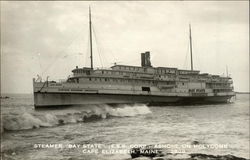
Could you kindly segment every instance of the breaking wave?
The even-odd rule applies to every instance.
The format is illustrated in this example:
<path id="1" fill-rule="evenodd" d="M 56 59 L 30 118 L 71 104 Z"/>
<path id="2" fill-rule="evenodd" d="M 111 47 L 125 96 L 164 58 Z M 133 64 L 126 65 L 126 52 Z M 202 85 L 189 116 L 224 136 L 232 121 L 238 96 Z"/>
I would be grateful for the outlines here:
<path id="1" fill-rule="evenodd" d="M 64 124 L 83 122 L 86 122 L 94 120 L 103 119 L 110 117 L 128 117 L 147 114 L 151 113 L 150 109 L 145 105 L 122 105 L 114 107 L 106 105 L 93 105 L 89 106 L 77 106 L 69 108 L 48 110 L 30 111 L 23 110 L 19 114 L 18 112 L 14 113 L 9 113 L 2 116 L 3 123 L 1 127 L 6 131 L 11 131 L 31 129 L 43 127 L 51 127 Z"/>

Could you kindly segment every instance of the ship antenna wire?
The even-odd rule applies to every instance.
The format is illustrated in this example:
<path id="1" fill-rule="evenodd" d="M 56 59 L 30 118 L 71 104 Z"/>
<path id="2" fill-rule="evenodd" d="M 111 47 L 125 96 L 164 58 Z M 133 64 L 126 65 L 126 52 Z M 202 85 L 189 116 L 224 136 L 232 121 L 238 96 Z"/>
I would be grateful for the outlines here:
<path id="1" fill-rule="evenodd" d="M 60 58 L 61 54 L 65 52 L 65 50 L 71 46 L 77 37 L 79 37 L 80 34 L 78 34 L 82 31 L 79 31 L 75 36 L 66 47 L 58 52 L 55 57 L 53 61 L 48 65 L 47 66 L 43 71 L 41 74 L 41 76 L 49 69 L 54 65 L 56 61 Z M 63 54 L 63 58 L 65 55 L 66 54 Z"/>
<path id="2" fill-rule="evenodd" d="M 97 47 L 98 51 L 100 55 L 100 59 L 104 61 L 103 62 L 107 64 L 108 61 L 107 60 L 105 56 L 105 53 L 103 48 L 97 36 L 98 35 L 100 34 L 97 34 L 98 29 L 97 31 L 94 25 L 93 26 L 93 30 L 95 38 L 96 42 L 95 40 Z"/>
<path id="3" fill-rule="evenodd" d="M 93 31 L 96 44 L 97 50 L 101 64 L 102 68 L 103 66 L 103 62 L 101 56 L 100 52 L 101 54 L 100 49 L 98 46 L 99 46 L 99 42 L 98 44 L 96 33 L 95 30 L 94 25 L 92 25 L 93 27 Z"/>
<path id="4" fill-rule="evenodd" d="M 40 69 L 42 75 L 42 69 L 40 57 L 40 53 L 38 53 L 38 58 Z"/>

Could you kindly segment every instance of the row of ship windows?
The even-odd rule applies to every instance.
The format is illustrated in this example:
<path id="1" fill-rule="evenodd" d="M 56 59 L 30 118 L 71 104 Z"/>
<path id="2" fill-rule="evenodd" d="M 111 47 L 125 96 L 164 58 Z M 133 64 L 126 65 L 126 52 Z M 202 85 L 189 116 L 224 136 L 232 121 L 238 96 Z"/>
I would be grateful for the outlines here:
<path id="1" fill-rule="evenodd" d="M 174 70 L 157 70 L 157 73 L 162 73 L 160 74 L 164 73 L 166 74 L 169 73 L 173 73 L 171 74 L 176 73 Z"/>
<path id="2" fill-rule="evenodd" d="M 115 82 L 130 83 L 140 83 L 155 84 L 155 82 L 154 81 L 144 80 L 133 80 L 123 79 L 107 78 L 80 78 L 81 79 L 79 80 L 79 78 L 74 78 L 76 79 L 72 79 L 69 81 L 73 82 L 77 82 L 78 84 L 80 80 L 81 81 L 85 82 L 88 81 L 92 81 L 107 82 Z M 164 84 L 176 84 L 173 82 L 159 82 L 158 85 L 159 83 Z"/>
<path id="3" fill-rule="evenodd" d="M 126 74 L 130 74 L 128 73 L 127 73 L 119 71 L 114 70 L 110 71 L 105 70 L 107 71 L 101 70 L 103 71 L 98 70 L 100 71 L 95 71 L 96 73 L 109 74 L 119 74 L 121 75 Z M 171 73 L 171 74 L 175 73 L 175 71 L 165 70 L 157 70 L 157 73 L 162 74 L 166 73 L 164 74 Z M 90 71 L 81 70 L 78 70 L 75 72 L 79 74 L 80 73 L 85 73 L 90 74 Z M 147 72 L 147 68 L 143 68 L 141 71 Z M 139 68 L 137 68 L 136 71 L 139 71 Z M 134 70 L 135 72 L 135 69 Z"/>
<path id="4" fill-rule="evenodd" d="M 205 93 L 205 89 L 189 89 L 189 92 L 194 93 L 196 92 L 201 93 Z"/>
<path id="5" fill-rule="evenodd" d="M 213 90 L 215 93 L 220 92 L 229 92 L 233 90 L 231 89 L 213 89 Z"/>
<path id="6" fill-rule="evenodd" d="M 123 66 L 119 66 L 120 71 L 122 69 L 126 70 L 130 70 L 139 71 L 141 69 L 138 67 L 131 67 L 125 66 L 127 67 Z M 146 68 L 145 67 L 145 69 L 146 69 Z"/>
<path id="7" fill-rule="evenodd" d="M 132 67 L 126 66 L 119 66 L 120 71 L 122 69 L 127 70 L 140 71 L 138 70 L 142 71 L 147 72 L 147 68 Z M 165 69 L 154 69 L 158 72 L 156 73 L 175 73 L 176 71 L 175 70 Z"/>
<path id="8" fill-rule="evenodd" d="M 98 71 L 100 72 L 97 71 L 96 73 L 106 74 L 119 75 L 125 75 L 129 76 L 136 75 L 137 76 L 144 75 L 146 74 L 135 73 L 131 73 L 119 71 Z"/>
<path id="9" fill-rule="evenodd" d="M 102 71 L 98 73 L 105 74 L 120 75 L 133 76 L 133 75 L 136 76 L 145 76 L 145 74 L 140 74 L 136 73 L 138 74 L 132 73 L 121 72 L 119 71 L 120 72 L 114 71 Z M 173 75 L 158 75 L 159 78 L 175 78 L 175 76 Z"/>
<path id="10" fill-rule="evenodd" d="M 218 83 L 220 84 L 215 83 L 213 84 L 208 84 L 207 82 L 206 86 L 211 88 L 220 87 L 231 87 L 231 84 L 227 84 L 223 83 L 222 84 Z"/>

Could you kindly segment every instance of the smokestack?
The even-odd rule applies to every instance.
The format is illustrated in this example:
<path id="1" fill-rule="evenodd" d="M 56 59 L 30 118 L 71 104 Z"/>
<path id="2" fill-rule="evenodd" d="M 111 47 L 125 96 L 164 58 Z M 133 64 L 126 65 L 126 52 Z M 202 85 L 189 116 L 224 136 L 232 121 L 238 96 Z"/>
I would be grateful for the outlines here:
<path id="1" fill-rule="evenodd" d="M 145 53 L 141 53 L 141 66 L 144 67 L 145 65 Z"/>
<path id="2" fill-rule="evenodd" d="M 151 67 L 150 56 L 150 52 L 148 51 L 146 52 L 145 53 L 145 66 L 147 67 Z"/>
<path id="3" fill-rule="evenodd" d="M 144 53 L 141 53 L 141 66 L 144 67 L 153 67 L 151 66 L 150 57 L 150 52 L 148 51 Z"/>

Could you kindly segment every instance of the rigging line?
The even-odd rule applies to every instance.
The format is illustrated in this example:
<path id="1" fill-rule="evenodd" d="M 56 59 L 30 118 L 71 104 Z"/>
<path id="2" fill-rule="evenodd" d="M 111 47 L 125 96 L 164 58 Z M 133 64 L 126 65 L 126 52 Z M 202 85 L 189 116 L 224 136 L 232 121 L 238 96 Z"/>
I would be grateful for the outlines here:
<path id="1" fill-rule="evenodd" d="M 116 57 L 114 55 L 112 50 L 108 52 L 112 54 L 110 55 L 114 58 L 113 59 L 115 62 L 118 61 Z"/>
<path id="2" fill-rule="evenodd" d="M 101 64 L 102 68 L 103 67 L 103 63 L 102 58 L 100 52 L 99 43 L 97 39 L 96 33 L 94 27 L 94 25 L 92 25 L 94 35 L 96 42 L 96 46 L 99 57 Z M 104 57 L 104 59 L 105 59 L 105 58 Z"/>
<path id="3" fill-rule="evenodd" d="M 98 46 L 102 52 L 99 52 L 104 54 L 101 54 L 102 59 L 104 63 L 105 66 L 105 62 L 107 65 L 108 61 L 105 55 L 105 50 L 103 46 L 102 47 L 102 43 L 100 43 L 99 39 L 97 37 L 98 34 L 96 33 L 99 31 L 94 29 L 96 40 L 96 41 L 98 44 Z"/>
<path id="4" fill-rule="evenodd" d="M 113 53 L 113 51 L 110 52 L 115 62 L 116 60 L 117 62 L 117 58 Z"/>
<path id="5" fill-rule="evenodd" d="M 41 74 L 42 72 L 42 67 L 40 57 L 40 53 L 38 53 L 38 58 L 40 69 Z"/>
<path id="6" fill-rule="evenodd" d="M 101 56 L 100 51 L 99 45 L 97 41 L 97 37 L 95 31 L 93 24 L 92 27 L 93 31 L 96 44 L 96 46 L 98 54 L 100 61 L 102 68 L 103 66 L 103 64 Z"/>
<path id="7" fill-rule="evenodd" d="M 52 67 L 59 58 L 60 57 L 62 53 L 64 53 L 67 48 L 69 48 L 69 46 L 71 46 L 74 41 L 77 37 L 79 37 L 81 30 L 74 36 L 74 37 L 67 46 L 68 47 L 66 47 L 58 52 L 55 57 L 53 61 L 52 60 L 52 64 L 51 62 L 47 67 L 47 68 L 44 69 L 41 75 L 42 76 L 46 71 Z M 66 55 L 64 54 L 62 57 L 63 57 Z"/>
<path id="8" fill-rule="evenodd" d="M 95 30 L 95 28 L 93 28 L 95 33 L 96 39 L 97 44 L 98 42 L 98 48 L 99 46 L 100 50 L 104 51 L 99 53 L 104 53 L 100 55 L 102 56 L 100 57 L 103 57 L 104 64 L 105 62 L 107 65 L 108 61 L 106 57 L 105 54 L 104 50 L 105 51 L 104 47 L 102 46 L 102 42 L 101 44 L 98 38 L 97 40 L 97 35 L 99 35 L 101 34 L 98 34 L 98 30 Z M 93 25 L 93 27 L 94 27 L 94 26 Z"/>
<path id="9" fill-rule="evenodd" d="M 135 59 L 130 61 L 124 62 L 128 64 L 135 62 L 139 62 L 137 61 L 141 58 L 137 58 Z"/>

